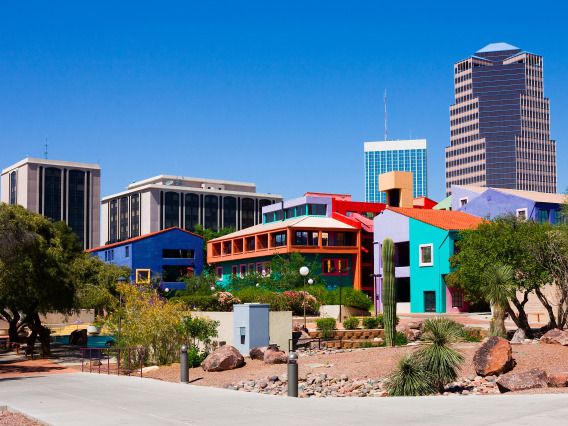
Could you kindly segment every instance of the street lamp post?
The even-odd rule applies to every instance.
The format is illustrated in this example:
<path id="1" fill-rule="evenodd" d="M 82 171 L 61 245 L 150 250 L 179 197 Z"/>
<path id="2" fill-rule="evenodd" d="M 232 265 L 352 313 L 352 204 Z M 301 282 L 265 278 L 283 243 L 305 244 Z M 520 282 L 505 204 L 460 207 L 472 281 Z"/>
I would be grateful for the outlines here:
<path id="1" fill-rule="evenodd" d="M 299 271 L 303 278 L 304 283 L 303 302 L 304 323 L 304 327 L 307 328 L 306 313 L 306 308 L 305 304 L 306 298 L 305 294 L 306 292 L 306 281 L 305 277 L 309 274 L 309 268 L 305 266 L 302 266 Z"/>
<path id="2" fill-rule="evenodd" d="M 380 274 L 370 274 L 370 277 L 373 277 L 373 281 L 374 299 L 374 304 L 375 316 L 378 316 L 378 298 L 377 287 L 376 278 L 382 277 L 382 275 Z"/>
<path id="3" fill-rule="evenodd" d="M 121 337 L 121 317 L 122 311 L 121 313 L 122 307 L 122 293 L 123 292 L 119 291 L 119 318 L 118 339 L 118 344 L 120 347 Z M 122 276 L 116 279 L 117 284 L 125 284 L 128 280 L 124 277 Z"/>

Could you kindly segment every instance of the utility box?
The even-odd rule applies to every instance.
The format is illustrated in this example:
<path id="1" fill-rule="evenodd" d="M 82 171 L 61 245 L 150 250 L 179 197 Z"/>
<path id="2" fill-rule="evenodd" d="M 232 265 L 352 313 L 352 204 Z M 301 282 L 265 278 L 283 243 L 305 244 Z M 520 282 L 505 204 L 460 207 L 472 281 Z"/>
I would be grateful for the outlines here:
<path id="1" fill-rule="evenodd" d="M 248 303 L 244 304 L 233 305 L 234 347 L 242 353 L 248 355 L 251 348 L 265 346 L 269 346 L 269 304 Z"/>

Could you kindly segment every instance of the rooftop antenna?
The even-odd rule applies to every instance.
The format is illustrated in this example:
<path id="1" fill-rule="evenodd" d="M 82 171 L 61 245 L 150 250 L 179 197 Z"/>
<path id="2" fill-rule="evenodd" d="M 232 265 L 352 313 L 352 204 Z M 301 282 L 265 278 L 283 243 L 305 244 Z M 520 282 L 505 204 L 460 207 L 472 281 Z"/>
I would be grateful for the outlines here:
<path id="1" fill-rule="evenodd" d="M 383 140 L 387 141 L 388 140 L 387 137 L 387 92 L 385 88 L 384 96 L 385 112 L 385 139 Z"/>
<path id="2" fill-rule="evenodd" d="M 48 148 L 47 137 L 47 133 L 45 137 L 44 152 L 44 159 L 48 159 Z"/>

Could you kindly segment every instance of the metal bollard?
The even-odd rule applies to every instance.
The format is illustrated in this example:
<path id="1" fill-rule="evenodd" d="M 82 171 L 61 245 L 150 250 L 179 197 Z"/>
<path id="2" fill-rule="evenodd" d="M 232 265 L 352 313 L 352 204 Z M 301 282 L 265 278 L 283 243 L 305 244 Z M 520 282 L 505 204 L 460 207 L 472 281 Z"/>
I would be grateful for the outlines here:
<path id="1" fill-rule="evenodd" d="M 288 365 L 287 369 L 288 383 L 288 397 L 298 397 L 298 364 L 297 362 L 298 356 L 295 352 L 291 352 L 288 356 Z"/>
<path id="2" fill-rule="evenodd" d="M 186 345 L 183 345 L 181 348 L 180 367 L 181 365 L 181 378 L 180 382 L 188 384 L 189 382 L 189 376 L 188 355 L 188 349 Z"/>

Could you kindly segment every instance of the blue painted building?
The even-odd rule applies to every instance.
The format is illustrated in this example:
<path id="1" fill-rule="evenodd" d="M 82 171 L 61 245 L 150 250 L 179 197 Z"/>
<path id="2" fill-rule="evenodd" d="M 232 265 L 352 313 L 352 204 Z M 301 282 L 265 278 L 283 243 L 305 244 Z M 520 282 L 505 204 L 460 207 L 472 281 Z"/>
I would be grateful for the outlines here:
<path id="1" fill-rule="evenodd" d="M 133 272 L 131 279 L 137 282 L 143 282 L 157 274 L 162 274 L 161 287 L 171 289 L 184 289 L 186 284 L 177 280 L 184 275 L 201 275 L 203 268 L 203 241 L 202 237 L 180 228 L 175 227 L 164 230 L 140 236 L 116 243 L 88 250 L 88 252 L 106 262 L 129 267 Z"/>
<path id="2" fill-rule="evenodd" d="M 496 217 L 511 214 L 517 217 L 555 224 L 564 220 L 561 213 L 562 205 L 565 201 L 565 195 L 539 192 L 498 188 L 491 188 L 468 185 L 452 185 L 452 210 L 465 212 L 480 217 L 492 219 Z"/>
<path id="3" fill-rule="evenodd" d="M 424 197 L 428 197 L 427 178 L 427 148 L 425 139 L 417 140 L 405 140 L 370 142 L 364 142 L 365 168 L 365 202 L 382 203 L 386 203 L 386 193 L 379 191 L 378 177 L 382 174 L 393 171 L 413 172 L 413 198 Z"/>

